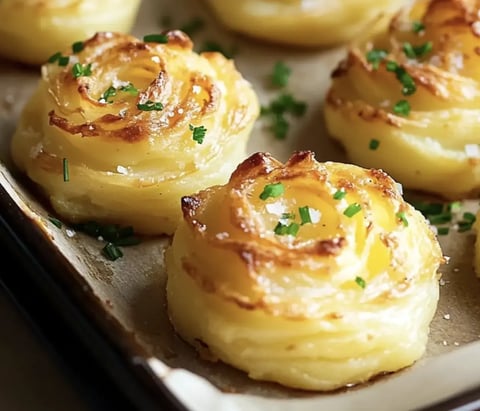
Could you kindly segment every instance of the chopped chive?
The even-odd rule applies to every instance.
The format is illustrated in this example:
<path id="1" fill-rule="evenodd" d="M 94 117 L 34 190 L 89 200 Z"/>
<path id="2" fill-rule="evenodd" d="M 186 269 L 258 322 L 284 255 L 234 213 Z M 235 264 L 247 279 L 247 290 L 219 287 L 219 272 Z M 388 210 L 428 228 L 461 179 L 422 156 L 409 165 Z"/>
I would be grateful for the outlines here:
<path id="1" fill-rule="evenodd" d="M 343 199 L 346 195 L 346 191 L 343 189 L 338 189 L 333 195 L 333 199 L 338 200 L 339 200 Z"/>
<path id="2" fill-rule="evenodd" d="M 399 100 L 393 107 L 393 112 L 398 115 L 404 116 L 408 116 L 411 110 L 411 108 L 410 103 L 406 100 Z"/>
<path id="3" fill-rule="evenodd" d="M 425 216 L 428 217 L 428 216 L 437 215 L 443 212 L 444 206 L 442 203 L 417 202 L 415 202 L 411 204 Z"/>
<path id="4" fill-rule="evenodd" d="M 275 114 L 273 117 L 274 120 L 272 126 L 271 124 L 271 129 L 274 135 L 277 139 L 285 139 L 288 133 L 288 132 L 290 125 L 283 115 L 284 114 Z"/>
<path id="5" fill-rule="evenodd" d="M 110 86 L 100 97 L 98 101 L 107 103 L 111 103 L 114 101 L 109 101 L 110 96 L 111 97 L 113 97 L 117 94 L 117 90 L 112 86 Z"/>
<path id="6" fill-rule="evenodd" d="M 72 44 L 72 52 L 75 54 L 81 52 L 84 48 L 84 42 L 82 41 L 78 41 Z"/>
<path id="7" fill-rule="evenodd" d="M 408 58 L 414 59 L 420 57 L 422 57 L 429 53 L 433 48 L 433 43 L 430 41 L 421 45 L 415 46 L 408 42 L 403 43 L 403 50 L 405 54 Z"/>
<path id="8" fill-rule="evenodd" d="M 100 225 L 99 229 L 99 233 L 98 235 L 102 237 L 105 240 L 109 242 L 115 242 L 119 237 L 119 226 L 116 224 L 106 224 L 104 225 Z"/>
<path id="9" fill-rule="evenodd" d="M 356 284 L 362 288 L 363 290 L 366 286 L 366 282 L 362 277 L 358 276 L 356 276 L 355 280 Z"/>
<path id="10" fill-rule="evenodd" d="M 280 235 L 287 235 L 296 236 L 299 230 L 300 226 L 299 224 L 293 222 L 288 225 L 283 224 L 282 222 L 278 222 L 275 228 L 274 229 L 275 234 Z"/>
<path id="11" fill-rule="evenodd" d="M 281 215 L 281 219 L 295 219 L 295 214 L 293 213 L 282 213 Z"/>
<path id="12" fill-rule="evenodd" d="M 58 65 L 62 67 L 64 67 L 68 65 L 69 63 L 69 56 L 60 56 L 60 57 L 58 61 Z"/>
<path id="13" fill-rule="evenodd" d="M 90 76 L 92 73 L 91 68 L 92 64 L 90 63 L 84 66 L 79 63 L 75 63 L 72 68 L 72 73 L 74 78 L 78 78 L 84 76 Z"/>
<path id="14" fill-rule="evenodd" d="M 444 212 L 434 215 L 428 215 L 427 217 L 430 223 L 431 224 L 435 225 L 447 223 L 452 221 L 452 214 L 449 212 Z"/>
<path id="15" fill-rule="evenodd" d="M 284 186 L 280 181 L 279 183 L 267 184 L 260 195 L 259 198 L 265 201 L 266 199 L 271 198 L 275 198 L 280 196 L 285 193 L 284 192 Z"/>
<path id="16" fill-rule="evenodd" d="M 309 208 L 308 206 L 303 206 L 298 208 L 302 226 L 303 225 L 308 223 L 312 223 Z"/>
<path id="17" fill-rule="evenodd" d="M 140 93 L 139 92 L 137 88 L 131 83 L 127 84 L 129 85 L 119 87 L 119 90 L 123 91 L 131 95 L 136 96 Z"/>
<path id="18" fill-rule="evenodd" d="M 371 139 L 369 145 L 369 149 L 372 150 L 377 150 L 380 144 L 380 141 L 376 139 Z"/>
<path id="19" fill-rule="evenodd" d="M 366 55 L 367 62 L 371 63 L 373 69 L 378 69 L 380 62 L 386 58 L 388 54 L 386 50 L 378 49 L 375 49 L 368 51 Z"/>
<path id="20" fill-rule="evenodd" d="M 160 111 L 164 108 L 162 103 L 160 102 L 154 102 L 150 100 L 149 100 L 144 103 L 139 103 L 137 104 L 137 108 L 142 111 Z"/>
<path id="21" fill-rule="evenodd" d="M 456 213 L 460 211 L 462 207 L 462 205 L 461 201 L 454 201 L 448 205 L 448 210 L 452 212 L 452 213 Z"/>
<path id="22" fill-rule="evenodd" d="M 202 144 L 204 140 L 207 130 L 203 125 L 196 127 L 195 127 L 191 124 L 190 123 L 189 128 L 192 132 L 192 139 L 198 143 L 198 144 Z"/>
<path id="23" fill-rule="evenodd" d="M 405 227 L 407 227 L 409 224 L 404 211 L 401 211 L 396 213 L 396 217 L 402 222 Z"/>
<path id="24" fill-rule="evenodd" d="M 60 229 L 63 225 L 61 221 L 55 217 L 49 216 L 48 218 L 50 222 L 56 226 L 56 227 Z"/>
<path id="25" fill-rule="evenodd" d="M 123 257 L 123 253 L 120 248 L 115 245 L 115 244 L 109 242 L 103 247 L 102 251 L 105 256 L 112 261 L 114 261 L 121 257 Z"/>
<path id="26" fill-rule="evenodd" d="M 164 34 L 152 34 L 148 35 L 145 35 L 143 38 L 143 42 L 148 42 L 159 43 L 163 44 L 168 43 L 168 36 Z"/>
<path id="27" fill-rule="evenodd" d="M 298 117 L 305 114 L 307 107 L 306 103 L 295 99 L 290 93 L 281 93 L 276 99 L 272 100 L 268 106 L 261 106 L 261 116 L 268 116 L 271 124 L 270 128 L 276 138 L 281 139 L 286 138 L 290 126 L 285 116 L 287 113 Z"/>
<path id="28" fill-rule="evenodd" d="M 467 222 L 469 222 L 474 223 L 476 220 L 476 215 L 470 212 L 464 212 L 463 215 L 463 219 Z"/>
<path id="29" fill-rule="evenodd" d="M 356 214 L 361 210 L 361 205 L 357 203 L 352 203 L 344 210 L 343 214 L 348 217 L 352 217 Z"/>
<path id="30" fill-rule="evenodd" d="M 274 86 L 283 87 L 285 87 L 288 83 L 289 78 L 291 74 L 291 70 L 284 62 L 280 61 L 279 61 L 275 63 L 271 77 L 271 81 Z"/>
<path id="31" fill-rule="evenodd" d="M 58 61 L 62 56 L 61 52 L 57 52 L 48 58 L 47 61 L 49 63 L 54 63 Z"/>
<path id="32" fill-rule="evenodd" d="M 64 182 L 68 182 L 70 178 L 69 175 L 69 167 L 68 160 L 67 158 L 63 158 L 63 162 L 62 160 L 63 166 L 63 180 Z"/>
<path id="33" fill-rule="evenodd" d="M 457 223 L 458 227 L 458 232 L 464 232 L 468 231 L 472 228 L 473 224 L 473 222 L 467 221 L 461 221 Z"/>
<path id="34" fill-rule="evenodd" d="M 412 24 L 412 29 L 414 33 L 419 33 L 425 30 L 425 26 L 422 22 L 418 21 L 414 21 Z"/>
<path id="35" fill-rule="evenodd" d="M 440 235 L 447 235 L 449 232 L 449 227 L 438 227 L 437 230 L 437 234 Z"/>

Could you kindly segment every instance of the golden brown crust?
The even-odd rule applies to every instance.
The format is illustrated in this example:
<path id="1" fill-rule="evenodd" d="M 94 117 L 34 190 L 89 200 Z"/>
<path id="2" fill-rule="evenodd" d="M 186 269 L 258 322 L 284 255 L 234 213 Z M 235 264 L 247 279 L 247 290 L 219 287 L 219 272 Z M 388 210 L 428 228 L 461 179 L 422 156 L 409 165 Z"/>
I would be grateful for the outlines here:
<path id="1" fill-rule="evenodd" d="M 179 202 L 182 196 L 208 186 L 224 182 L 238 163 L 244 158 L 247 140 L 259 110 L 258 100 L 251 86 L 236 69 L 234 63 L 219 53 L 195 53 L 191 39 L 185 33 L 174 30 L 161 33 L 150 41 L 143 41 L 130 35 L 110 32 L 100 32 L 85 40 L 79 51 L 63 50 L 60 58 L 42 66 L 42 77 L 35 93 L 25 108 L 12 141 L 12 155 L 16 164 L 44 189 L 57 212 L 68 221 L 78 222 L 92 218 L 120 224 L 134 225 L 140 233 L 172 233 L 180 216 Z M 68 159 L 72 184 L 66 184 L 62 179 L 62 159 Z M 202 129 L 205 133 L 201 139 L 194 139 L 195 129 Z"/>
<path id="2" fill-rule="evenodd" d="M 480 94 L 478 70 L 479 56 L 477 52 L 480 42 L 477 32 L 480 23 L 478 3 L 464 0 L 428 0 L 415 2 L 401 10 L 391 21 L 388 30 L 354 45 L 332 73 L 332 84 L 326 95 L 325 117 L 329 134 L 343 144 L 351 161 L 365 167 L 382 168 L 407 187 L 435 193 L 450 198 L 469 197 L 480 190 L 478 159 L 468 148 L 480 144 L 476 121 Z M 379 150 L 370 150 L 369 145 L 370 139 L 379 139 Z M 402 110 L 395 105 L 401 102 L 408 105 L 407 110 Z M 414 24 L 421 24 L 425 28 L 414 30 Z M 453 179 L 460 183 L 452 186 L 448 182 Z M 371 53 L 384 53 L 376 59 Z M 435 167 L 435 163 L 443 166 Z"/>
<path id="3" fill-rule="evenodd" d="M 285 165 L 267 153 L 255 153 L 240 163 L 226 184 L 206 189 L 182 198 L 183 218 L 166 253 L 167 295 L 170 319 L 179 335 L 197 348 L 200 340 L 212 356 L 246 371 L 254 379 L 274 381 L 292 387 L 313 390 L 329 390 L 365 381 L 378 373 L 394 371 L 411 364 L 424 353 L 430 323 L 438 300 L 437 268 L 444 262 L 439 244 L 424 217 L 404 200 L 394 180 L 381 170 L 330 162 L 318 163 L 310 151 L 294 152 Z"/>

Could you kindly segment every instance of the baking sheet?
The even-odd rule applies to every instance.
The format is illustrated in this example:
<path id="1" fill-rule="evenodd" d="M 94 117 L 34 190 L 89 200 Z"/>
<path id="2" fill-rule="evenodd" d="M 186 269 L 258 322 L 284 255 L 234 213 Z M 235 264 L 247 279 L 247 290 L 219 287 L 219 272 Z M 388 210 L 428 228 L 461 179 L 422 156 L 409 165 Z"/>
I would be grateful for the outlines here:
<path id="1" fill-rule="evenodd" d="M 142 349 L 134 350 L 127 344 L 126 353 L 133 360 L 139 356 L 146 360 L 155 376 L 164 380 L 173 392 L 192 410 L 216 409 L 221 410 L 293 410 L 328 409 L 343 410 L 369 408 L 399 410 L 418 408 L 474 386 L 480 381 L 480 370 L 474 359 L 480 354 L 480 311 L 480 283 L 472 269 L 474 232 L 457 233 L 452 229 L 449 235 L 439 237 L 445 255 L 451 258 L 449 264 L 442 267 L 441 294 L 436 316 L 433 321 L 426 355 L 413 366 L 398 373 L 376 379 L 368 384 L 327 394 L 309 393 L 251 380 L 242 372 L 220 363 L 207 362 L 198 357 L 192 348 L 175 336 L 167 319 L 164 290 L 166 277 L 162 255 L 170 239 L 163 237 L 143 241 L 139 246 L 124 248 L 124 257 L 113 262 L 105 260 L 99 253 L 103 245 L 97 240 L 65 228 L 59 229 L 48 220 L 49 211 L 39 200 L 31 186 L 14 169 L 8 155 L 8 148 L 20 111 L 33 90 L 40 75 L 38 68 L 0 61 L 0 183 L 31 221 L 32 229 L 42 230 L 45 240 L 59 252 L 60 264 L 72 268 L 63 275 L 73 276 L 72 286 L 80 288 L 90 298 L 79 299 L 79 304 L 89 304 L 99 317 L 106 316 L 114 318 L 121 328 L 111 331 L 113 344 L 122 341 L 122 336 L 134 339 Z M 309 149 L 315 151 L 317 160 L 347 161 L 340 147 L 328 138 L 323 122 L 322 104 L 330 79 L 330 73 L 344 53 L 344 47 L 319 50 L 298 50 L 270 45 L 232 34 L 219 25 L 202 2 L 185 0 L 144 0 L 133 33 L 139 37 L 160 31 L 166 16 L 171 18 L 171 27 L 180 27 L 196 18 L 201 18 L 205 23 L 204 28 L 193 36 L 196 50 L 206 41 L 215 41 L 228 50 L 235 50 L 234 60 L 238 69 L 253 85 L 262 104 L 266 104 L 280 92 L 270 87 L 268 79 L 274 65 L 279 59 L 292 68 L 288 89 L 297 99 L 307 102 L 308 108 L 304 117 L 292 119 L 287 139 L 279 140 L 272 135 L 263 119 L 257 120 L 248 147 L 249 152 L 268 151 L 283 162 L 295 149 Z M 465 208 L 474 211 L 478 201 L 464 203 Z M 413 197 L 416 193 L 406 193 L 406 198 Z"/>

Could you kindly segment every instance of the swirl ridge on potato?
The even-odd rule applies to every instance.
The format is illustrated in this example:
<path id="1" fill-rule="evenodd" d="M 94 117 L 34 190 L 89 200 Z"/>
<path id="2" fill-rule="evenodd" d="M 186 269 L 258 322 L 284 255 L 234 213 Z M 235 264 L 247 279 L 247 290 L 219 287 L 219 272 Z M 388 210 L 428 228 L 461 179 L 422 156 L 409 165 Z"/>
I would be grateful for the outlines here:
<path id="1" fill-rule="evenodd" d="M 295 152 L 284 165 L 266 153 L 255 153 L 239 165 L 227 184 L 203 190 L 182 200 L 183 218 L 166 253 L 168 311 L 172 324 L 181 337 L 200 350 L 208 349 L 210 355 L 247 372 L 252 379 L 274 381 L 291 387 L 311 390 L 328 390 L 367 381 L 376 374 L 395 371 L 410 365 L 423 355 L 428 337 L 429 325 L 436 309 L 439 293 L 437 271 L 443 259 L 439 244 L 423 216 L 403 199 L 394 181 L 383 171 L 334 162 L 318 163 L 311 152 Z"/>
<path id="2" fill-rule="evenodd" d="M 405 0 L 337 0 L 333 1 L 315 0 L 238 0 L 234 2 L 227 2 L 223 0 L 207 0 L 217 16 L 228 28 L 255 38 L 275 42 L 280 44 L 302 46 L 330 46 L 350 41 L 373 27 L 378 28 L 387 16 L 395 12 L 401 5 L 405 4 Z"/>
<path id="3" fill-rule="evenodd" d="M 137 232 L 151 234 L 172 233 L 181 214 L 180 201 L 182 196 L 208 186 L 225 182 L 232 171 L 245 156 L 246 143 L 259 112 L 257 97 L 250 84 L 235 68 L 233 61 L 216 52 L 198 54 L 192 51 L 192 41 L 181 31 L 171 31 L 165 34 L 152 35 L 144 41 L 125 34 L 101 32 L 81 43 L 75 52 L 58 53 L 42 67 L 42 77 L 34 94 L 24 109 L 12 141 L 12 155 L 16 165 L 44 190 L 55 210 L 68 221 L 79 222 L 92 219 L 134 226 Z M 68 181 L 65 181 L 65 162 L 68 162 Z"/>
<path id="4" fill-rule="evenodd" d="M 329 134 L 344 146 L 351 161 L 366 167 L 382 168 L 406 187 L 436 194 L 449 198 L 463 198 L 475 195 L 480 191 L 480 137 L 479 116 L 480 94 L 478 65 L 480 61 L 480 8 L 477 2 L 462 0 L 432 0 L 415 2 L 397 14 L 392 20 L 388 31 L 350 48 L 346 57 L 333 73 L 325 107 L 325 117 Z"/>
<path id="5" fill-rule="evenodd" d="M 90 37 L 98 31 L 111 31 L 129 33 L 136 20 L 141 0 L 104 0 L 100 1 L 96 0 L 1 0 L 0 5 L 0 14 L 2 21 L 0 28 L 0 54 L 12 59 L 25 63 L 39 65 L 44 63 L 50 55 L 57 51 L 65 48 L 77 40 Z"/>

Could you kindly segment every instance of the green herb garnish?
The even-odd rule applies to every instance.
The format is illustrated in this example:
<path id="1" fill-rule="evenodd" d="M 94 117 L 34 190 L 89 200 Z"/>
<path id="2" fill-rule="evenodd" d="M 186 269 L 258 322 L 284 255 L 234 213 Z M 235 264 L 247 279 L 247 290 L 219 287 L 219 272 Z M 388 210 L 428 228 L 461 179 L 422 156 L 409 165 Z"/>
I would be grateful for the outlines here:
<path id="1" fill-rule="evenodd" d="M 343 189 L 338 189 L 333 195 L 333 199 L 338 200 L 339 200 L 343 199 L 346 195 L 346 191 Z"/>
<path id="2" fill-rule="evenodd" d="M 424 56 L 431 51 L 433 47 L 433 43 L 430 41 L 420 45 L 416 46 L 412 46 L 410 42 L 405 42 L 403 45 L 403 50 L 404 52 L 407 57 L 413 59 Z"/>
<path id="3" fill-rule="evenodd" d="M 131 83 L 127 84 L 129 85 L 122 86 L 118 89 L 129 94 L 133 96 L 137 96 L 139 93 L 138 89 L 134 87 L 135 86 Z"/>
<path id="4" fill-rule="evenodd" d="M 380 144 L 380 141 L 376 139 L 371 139 L 369 145 L 369 149 L 372 150 L 377 150 Z"/>
<path id="5" fill-rule="evenodd" d="M 79 63 L 75 63 L 72 68 L 72 72 L 73 76 L 75 79 L 83 76 L 90 76 L 92 73 L 91 67 L 93 65 L 90 63 L 86 65 L 82 65 Z"/>
<path id="6" fill-rule="evenodd" d="M 67 158 L 63 158 L 62 162 L 63 168 L 63 180 L 64 182 L 68 182 L 70 178 L 69 175 L 69 165 L 68 160 Z"/>
<path id="7" fill-rule="evenodd" d="M 348 217 L 352 217 L 356 214 L 361 210 L 361 205 L 357 203 L 352 203 L 344 210 L 343 214 Z"/>
<path id="8" fill-rule="evenodd" d="M 308 223 L 312 223 L 310 212 L 310 210 L 308 206 L 303 206 L 298 208 L 302 226 L 303 225 Z"/>
<path id="9" fill-rule="evenodd" d="M 378 69 L 380 62 L 384 60 L 387 56 L 388 54 L 386 50 L 377 49 L 373 49 L 373 50 L 368 51 L 366 55 L 367 62 L 371 63 L 373 69 Z"/>
<path id="10" fill-rule="evenodd" d="M 437 234 L 440 235 L 448 235 L 449 231 L 449 227 L 438 227 L 437 230 Z"/>
<path id="11" fill-rule="evenodd" d="M 164 34 L 151 34 L 149 35 L 145 35 L 143 38 L 143 42 L 161 43 L 162 44 L 168 43 L 168 36 Z"/>
<path id="12" fill-rule="evenodd" d="M 109 259 L 109 260 L 114 261 L 121 257 L 123 257 L 123 253 L 121 249 L 119 247 L 112 243 L 107 243 L 102 250 L 103 255 Z"/>
<path id="13" fill-rule="evenodd" d="M 160 102 L 154 102 L 150 100 L 148 100 L 144 103 L 139 103 L 137 104 L 137 108 L 142 111 L 160 111 L 164 109 L 163 104 Z"/>
<path id="14" fill-rule="evenodd" d="M 284 194 L 285 189 L 283 184 L 281 182 L 277 182 L 279 183 L 266 184 L 262 192 L 259 197 L 260 199 L 265 201 L 269 198 L 275 198 L 280 196 Z"/>
<path id="15" fill-rule="evenodd" d="M 284 62 L 280 61 L 276 63 L 275 63 L 271 77 L 271 81 L 274 86 L 283 87 L 285 87 L 288 83 L 289 78 L 291 74 L 291 70 Z"/>
<path id="16" fill-rule="evenodd" d="M 363 290 L 366 286 L 366 282 L 362 277 L 358 276 L 356 276 L 355 280 L 356 284 L 362 288 Z"/>
<path id="17" fill-rule="evenodd" d="M 418 21 L 414 21 L 412 24 L 412 29 L 414 33 L 419 33 L 425 30 L 425 26 L 422 22 Z"/>
<path id="18" fill-rule="evenodd" d="M 64 67 L 68 65 L 69 63 L 69 56 L 61 56 L 58 60 L 58 65 L 62 67 Z"/>
<path id="19" fill-rule="evenodd" d="M 287 225 L 283 224 L 282 222 L 278 222 L 278 223 L 274 229 L 275 234 L 280 235 L 287 235 L 296 236 L 299 230 L 300 226 L 298 223 L 293 222 Z"/>
<path id="20" fill-rule="evenodd" d="M 56 217 L 49 216 L 48 218 L 50 222 L 58 228 L 62 228 L 63 224 L 62 223 L 59 219 L 55 218 Z"/>
<path id="21" fill-rule="evenodd" d="M 75 54 L 81 52 L 84 48 L 84 43 L 83 41 L 79 41 L 72 44 L 72 52 Z"/>
<path id="22" fill-rule="evenodd" d="M 396 213 L 396 217 L 402 222 L 405 227 L 407 227 L 409 224 L 404 211 L 400 211 Z"/>
<path id="23" fill-rule="evenodd" d="M 110 96 L 111 97 L 113 97 L 117 94 L 117 90 L 112 86 L 110 86 L 100 97 L 98 101 L 107 103 L 111 103 L 114 101 L 109 101 Z"/>
<path id="24" fill-rule="evenodd" d="M 47 60 L 48 63 L 54 63 L 58 61 L 62 55 L 61 52 L 58 52 L 50 56 Z"/>
<path id="25" fill-rule="evenodd" d="M 204 140 L 207 130 L 203 125 L 196 127 L 195 127 L 191 124 L 190 123 L 189 128 L 192 132 L 192 136 L 193 140 L 197 142 L 198 144 L 202 144 Z"/>
<path id="26" fill-rule="evenodd" d="M 289 127 L 289 123 L 285 117 L 288 113 L 298 117 L 303 115 L 305 112 L 307 107 L 306 103 L 296 100 L 290 93 L 283 93 L 277 97 L 277 98 L 270 102 L 269 106 L 261 106 L 261 116 L 265 116 L 269 117 L 271 123 L 270 127 L 276 138 L 281 139 L 286 138 Z"/>
<path id="27" fill-rule="evenodd" d="M 416 86 L 414 81 L 412 77 L 408 74 L 406 70 L 395 62 L 390 60 L 386 65 L 387 70 L 395 73 L 397 78 L 402 85 L 402 95 L 409 95 L 413 94 L 416 90 Z"/>
<path id="28" fill-rule="evenodd" d="M 411 108 L 410 103 L 406 100 L 399 100 L 393 107 L 393 112 L 398 115 L 404 116 L 408 116 L 410 114 Z"/>

